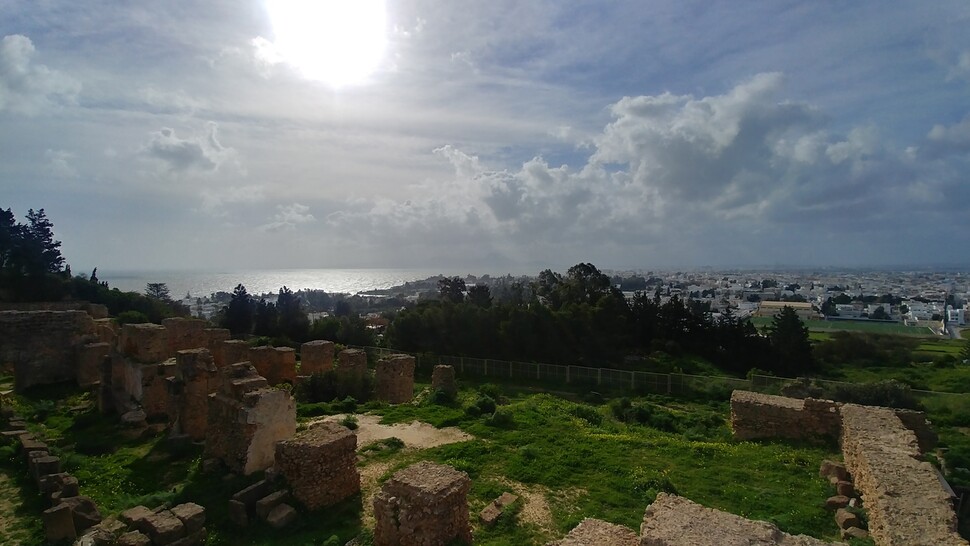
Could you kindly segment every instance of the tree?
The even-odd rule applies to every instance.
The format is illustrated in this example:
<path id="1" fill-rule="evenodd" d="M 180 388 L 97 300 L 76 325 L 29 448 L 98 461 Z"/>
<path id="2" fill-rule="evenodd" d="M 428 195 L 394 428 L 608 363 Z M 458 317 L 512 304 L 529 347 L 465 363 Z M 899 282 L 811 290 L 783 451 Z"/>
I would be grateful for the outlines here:
<path id="1" fill-rule="evenodd" d="M 173 301 L 170 296 L 170 293 L 166 283 L 147 283 L 145 293 L 147 297 L 169 303 Z"/>
<path id="2" fill-rule="evenodd" d="M 12 265 L 15 255 L 17 245 L 22 239 L 21 227 L 17 223 L 11 209 L 4 210 L 0 208 L 0 270 L 5 270 Z"/>
<path id="3" fill-rule="evenodd" d="M 815 364 L 808 329 L 801 320 L 793 308 L 786 305 L 773 319 L 768 336 L 773 350 L 777 359 L 774 369 L 776 373 L 795 376 L 813 371 Z"/>
<path id="4" fill-rule="evenodd" d="M 26 224 L 17 223 L 11 209 L 0 210 L 0 270 L 18 276 L 40 276 L 47 273 L 60 273 L 65 261 L 59 250 L 62 242 L 54 240 L 52 223 L 47 217 L 44 209 L 28 211 Z"/>
<path id="5" fill-rule="evenodd" d="M 238 284 L 235 288 L 228 304 L 225 308 L 223 322 L 223 326 L 230 330 L 233 335 L 245 335 L 251 333 L 253 326 L 253 321 L 255 310 L 255 304 L 252 297 L 248 293 L 246 289 L 242 284 Z"/>
<path id="6" fill-rule="evenodd" d="M 305 341 L 310 326 L 309 319 L 300 299 L 289 289 L 284 285 L 279 291 L 276 305 L 278 313 L 279 330 L 282 335 L 296 341 Z"/>
<path id="7" fill-rule="evenodd" d="M 461 278 L 456 276 L 454 277 L 446 277 L 439 280 L 438 283 L 439 296 L 441 300 L 453 303 L 460 303 L 464 301 L 466 286 L 465 281 Z"/>
<path id="8" fill-rule="evenodd" d="M 267 302 L 261 298 L 256 304 L 255 308 L 254 319 L 253 334 L 260 336 L 268 336 L 272 337 L 278 335 L 278 315 L 276 305 Z"/>
<path id="9" fill-rule="evenodd" d="M 491 307 L 492 303 L 492 299 L 489 287 L 488 285 L 478 284 L 468 289 L 468 302 L 478 307 L 487 308 Z"/>
<path id="10" fill-rule="evenodd" d="M 891 319 L 890 315 L 886 312 L 884 306 L 878 306 L 873 312 L 870 316 L 871 319 L 880 320 L 887 320 Z"/>

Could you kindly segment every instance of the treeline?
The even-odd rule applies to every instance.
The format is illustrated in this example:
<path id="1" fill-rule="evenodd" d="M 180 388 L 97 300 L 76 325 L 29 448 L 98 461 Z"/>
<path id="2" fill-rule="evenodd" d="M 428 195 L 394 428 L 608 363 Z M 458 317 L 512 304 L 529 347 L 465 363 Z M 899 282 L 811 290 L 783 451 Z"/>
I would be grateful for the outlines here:
<path id="1" fill-rule="evenodd" d="M 776 318 L 765 337 L 747 320 L 739 320 L 729 312 L 715 320 L 705 305 L 675 296 L 663 301 L 659 287 L 652 295 L 639 290 L 629 303 L 608 277 L 591 264 L 585 263 L 571 267 L 564 276 L 545 269 L 532 284 L 517 287 L 516 297 L 500 302 L 493 301 L 485 284 L 467 288 L 459 277 L 439 280 L 439 301 L 426 301 L 397 313 L 387 330 L 387 345 L 407 351 L 503 359 L 647 369 L 660 358 L 700 356 L 727 372 L 742 375 L 754 367 L 780 375 L 798 375 L 812 372 L 815 366 L 807 329 L 789 307 Z"/>
<path id="2" fill-rule="evenodd" d="M 285 286 L 280 288 L 275 302 L 269 302 L 264 298 L 256 298 L 248 293 L 244 285 L 238 284 L 227 304 L 211 321 L 229 330 L 236 338 L 253 336 L 270 338 L 276 345 L 296 345 L 310 340 L 323 339 L 345 344 L 372 345 L 376 343 L 373 333 L 363 318 L 353 313 L 345 300 L 334 301 L 334 314 L 311 322 L 308 317 L 306 303 L 302 297 Z"/>

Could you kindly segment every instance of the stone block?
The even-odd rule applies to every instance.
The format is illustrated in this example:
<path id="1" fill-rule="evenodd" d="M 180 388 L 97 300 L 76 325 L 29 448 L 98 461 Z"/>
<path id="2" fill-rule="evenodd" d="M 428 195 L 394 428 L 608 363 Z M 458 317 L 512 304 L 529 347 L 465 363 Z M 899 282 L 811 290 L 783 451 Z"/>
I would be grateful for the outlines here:
<path id="1" fill-rule="evenodd" d="M 150 538 L 144 534 L 138 531 L 132 531 L 122 534 L 118 539 L 117 546 L 152 546 L 152 542 Z"/>
<path id="2" fill-rule="evenodd" d="M 168 331 L 164 326 L 155 324 L 125 324 L 122 328 L 119 340 L 119 352 L 136 362 L 145 363 L 156 363 L 169 358 Z"/>
<path id="3" fill-rule="evenodd" d="M 82 532 L 87 529 L 101 522 L 102 517 L 95 503 L 90 497 L 84 496 L 77 496 L 59 500 L 61 505 L 66 505 L 70 507 L 74 521 L 75 528 L 78 532 Z"/>
<path id="4" fill-rule="evenodd" d="M 242 340 L 226 340 L 221 343 L 219 351 L 214 351 L 215 363 L 218 369 L 220 368 L 241 362 L 248 361 L 248 355 L 249 347 L 248 343 Z"/>
<path id="5" fill-rule="evenodd" d="M 249 348 L 248 359 L 262 377 L 263 376 L 270 385 L 277 385 L 283 383 L 294 384 L 296 377 L 296 358 L 294 349 L 287 347 L 276 347 L 263 346 Z"/>
<path id="6" fill-rule="evenodd" d="M 63 311 L 38 310 L 34 311 L 0 311 L 0 363 L 13 366 L 14 388 L 17 392 L 22 392 L 32 386 L 71 381 L 76 379 L 76 348 L 95 339 L 95 325 L 93 319 L 86 312 L 77 310 Z"/>
<path id="7" fill-rule="evenodd" d="M 471 543 L 471 537 L 467 497 L 471 482 L 466 474 L 448 466 L 422 461 L 395 473 L 374 497 L 374 513 L 375 519 L 374 546 L 416 546 L 428 544 L 446 544 L 455 539 Z"/>
<path id="8" fill-rule="evenodd" d="M 433 370 L 432 375 L 432 390 L 440 390 L 451 396 L 456 396 L 458 391 L 454 367 L 447 365 L 436 365 Z"/>
<path id="9" fill-rule="evenodd" d="M 249 518 L 247 506 L 243 502 L 235 500 L 229 500 L 228 505 L 228 516 L 231 522 L 239 526 L 243 527 L 247 526 L 249 522 Z"/>
<path id="10" fill-rule="evenodd" d="M 846 496 L 842 495 L 835 495 L 827 499 L 825 503 L 826 508 L 831 510 L 835 510 L 849 506 L 850 498 Z"/>
<path id="11" fill-rule="evenodd" d="M 300 375 L 308 375 L 324 373 L 333 369 L 333 363 L 335 346 L 333 342 L 322 340 L 316 340 L 302 344 L 301 351 Z"/>
<path id="12" fill-rule="evenodd" d="M 375 383 L 376 397 L 380 400 L 386 401 L 392 404 L 399 404 L 409 402 L 413 396 L 414 382 L 415 358 L 409 355 L 397 354 L 379 360 L 376 366 L 375 375 Z"/>
<path id="13" fill-rule="evenodd" d="M 332 422 L 322 422 L 276 444 L 275 463 L 290 486 L 294 497 L 310 510 L 330 506 L 356 494 L 360 491 L 360 477 L 356 465 L 356 435 L 347 428 Z"/>
<path id="14" fill-rule="evenodd" d="M 266 519 L 267 523 L 274 528 L 279 529 L 287 526 L 296 520 L 298 516 L 298 514 L 294 508 L 287 504 L 283 503 L 276 506 L 268 515 Z"/>
<path id="15" fill-rule="evenodd" d="M 144 506 L 140 505 L 124 511 L 118 516 L 120 521 L 129 527 L 138 528 L 143 520 L 154 513 L 153 511 Z"/>
<path id="16" fill-rule="evenodd" d="M 587 517 L 568 533 L 562 540 L 550 543 L 550 546 L 636 546 L 640 543 L 636 533 L 626 527 Z"/>
<path id="17" fill-rule="evenodd" d="M 824 460 L 821 465 L 819 473 L 820 477 L 827 478 L 834 478 L 838 481 L 848 481 L 849 475 L 845 465 L 841 463 L 828 460 Z"/>
<path id="18" fill-rule="evenodd" d="M 287 501 L 290 492 L 284 490 L 271 493 L 255 502 L 255 512 L 257 517 L 263 520 L 267 519 L 269 513 L 277 506 Z"/>
<path id="19" fill-rule="evenodd" d="M 360 379 L 367 373 L 367 355 L 365 351 L 357 349 L 345 349 L 339 353 L 336 365 L 336 369 L 338 376 L 345 380 L 350 379 Z"/>
<path id="20" fill-rule="evenodd" d="M 205 526 L 205 509 L 200 505 L 193 503 L 183 503 L 172 508 L 171 511 L 184 525 L 187 534 L 194 534 Z"/>
<path id="21" fill-rule="evenodd" d="M 731 424 L 734 435 L 739 439 L 784 438 L 813 441 L 837 439 L 840 433 L 839 404 L 828 400 L 800 399 L 737 390 L 732 393 L 731 404 Z"/>
<path id="22" fill-rule="evenodd" d="M 78 348 L 76 374 L 76 381 L 79 386 L 83 388 L 89 388 L 100 382 L 101 378 L 101 366 L 104 359 L 110 354 L 110 343 L 100 342 L 102 343 L 91 343 L 83 345 Z"/>
<path id="23" fill-rule="evenodd" d="M 272 481 L 264 479 L 256 482 L 232 495 L 231 499 L 237 501 L 241 502 L 248 507 L 253 507 L 257 501 L 271 494 L 274 490 L 274 485 Z"/>
<path id="24" fill-rule="evenodd" d="M 193 318 L 172 317 L 163 320 L 162 325 L 167 329 L 168 349 L 167 356 L 172 356 L 181 350 L 203 348 L 208 348 L 208 338 L 205 331 L 208 324 L 205 320 Z"/>
<path id="25" fill-rule="evenodd" d="M 163 510 L 145 517 L 136 528 L 150 538 L 155 545 L 167 545 L 179 539 L 183 538 L 186 534 L 185 526 L 180 519 L 175 516 L 170 510 Z"/>
<path id="26" fill-rule="evenodd" d="M 67 504 L 60 504 L 52 507 L 42 512 L 42 519 L 46 538 L 48 542 L 55 542 L 63 540 L 74 540 L 77 536 L 71 509 Z"/>
<path id="27" fill-rule="evenodd" d="M 843 480 L 841 480 L 836 483 L 836 487 L 837 495 L 851 497 L 855 496 L 855 491 L 852 482 Z"/>
<path id="28" fill-rule="evenodd" d="M 858 517 L 855 513 L 851 512 L 844 508 L 840 508 L 836 510 L 835 519 L 840 529 L 846 529 L 852 527 L 861 527 L 861 523 Z"/>

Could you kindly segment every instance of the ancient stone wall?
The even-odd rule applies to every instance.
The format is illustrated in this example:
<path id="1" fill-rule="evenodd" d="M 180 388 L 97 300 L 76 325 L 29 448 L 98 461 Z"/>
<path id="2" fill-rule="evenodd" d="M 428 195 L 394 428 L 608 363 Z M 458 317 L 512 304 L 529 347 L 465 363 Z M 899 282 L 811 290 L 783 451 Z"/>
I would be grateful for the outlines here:
<path id="1" fill-rule="evenodd" d="M 188 349 L 177 352 L 174 377 L 168 380 L 169 394 L 171 406 L 169 413 L 173 435 L 185 435 L 194 441 L 202 441 L 206 437 L 208 418 L 208 396 L 216 387 L 216 371 L 211 354 L 207 349 Z"/>
<path id="2" fill-rule="evenodd" d="M 175 375 L 177 366 L 175 358 L 152 364 L 133 364 L 140 369 L 141 379 L 141 396 L 133 399 L 140 405 L 146 417 L 151 420 L 164 420 L 168 418 L 171 404 L 169 381 Z"/>
<path id="3" fill-rule="evenodd" d="M 0 311 L 82 311 L 90 315 L 95 319 L 106 319 L 109 315 L 108 310 L 106 306 L 101 304 L 94 304 L 82 301 L 62 301 L 60 302 L 0 302 Z"/>
<path id="4" fill-rule="evenodd" d="M 586 518 L 568 533 L 563 539 L 548 543 L 547 546 L 639 546 L 640 540 L 636 533 L 629 528 L 592 518 Z"/>
<path id="5" fill-rule="evenodd" d="M 815 440 L 825 438 L 838 439 L 840 430 L 840 423 L 837 403 L 831 401 L 810 399 L 798 399 L 737 390 L 732 393 L 731 404 L 731 423 L 735 437 L 741 439 L 782 438 Z"/>
<path id="6" fill-rule="evenodd" d="M 376 365 L 375 378 L 376 399 L 386 401 L 392 404 L 399 404 L 408 402 L 413 398 L 414 383 L 415 357 L 404 354 L 395 354 L 381 359 Z"/>
<path id="7" fill-rule="evenodd" d="M 447 365 L 436 365 L 433 370 L 432 375 L 432 390 L 440 390 L 452 396 L 456 395 L 458 391 L 455 372 L 453 366 Z"/>
<path id="8" fill-rule="evenodd" d="M 193 318 L 174 317 L 163 319 L 162 324 L 168 332 L 168 356 L 173 356 L 180 350 L 208 347 L 208 338 L 205 331 L 208 323 L 205 320 Z"/>
<path id="9" fill-rule="evenodd" d="M 106 319 L 95 319 L 97 341 L 107 343 L 112 347 L 116 347 L 120 328 L 118 326 L 112 319 L 104 318 Z"/>
<path id="10" fill-rule="evenodd" d="M 266 381 L 249 362 L 238 362 L 219 369 L 217 390 L 209 396 L 205 456 L 219 458 L 234 472 L 248 474 L 271 467 L 274 463 L 276 442 L 292 437 L 296 430 L 296 403 L 287 391 L 269 388 Z"/>
<path id="11" fill-rule="evenodd" d="M 275 465 L 289 484 L 294 497 L 310 510 L 333 505 L 360 492 L 360 476 L 356 467 L 356 452 L 357 436 L 345 427 L 333 422 L 322 422 L 298 433 L 293 437 L 276 444 Z"/>
<path id="12" fill-rule="evenodd" d="M 450 467 L 426 461 L 422 461 L 395 473 L 374 497 L 374 514 L 376 521 L 374 532 L 374 546 L 422 546 L 447 544 L 457 538 L 471 544 L 467 495 L 472 483 L 467 475 Z"/>
<path id="13" fill-rule="evenodd" d="M 715 544 L 722 546 L 830 546 L 827 542 L 803 535 L 792 536 L 782 532 L 775 526 L 767 522 L 748 520 L 736 515 L 708 508 L 681 497 L 661 492 L 653 503 L 646 509 L 640 531 L 640 546 L 704 546 Z"/>
<path id="14" fill-rule="evenodd" d="M 88 313 L 81 311 L 1 311 L 0 316 L 0 369 L 12 368 L 15 378 L 15 388 L 19 393 L 32 386 L 76 380 L 76 350 L 85 344 L 96 340 L 96 330 L 94 321 Z"/>
<path id="15" fill-rule="evenodd" d="M 242 340 L 227 340 L 219 344 L 219 349 L 213 353 L 215 364 L 217 368 L 221 368 L 231 364 L 248 361 L 248 355 L 249 347 L 248 343 Z"/>
<path id="16" fill-rule="evenodd" d="M 157 363 L 169 358 L 168 329 L 161 325 L 146 323 L 144 324 L 126 324 L 122 327 L 117 350 L 126 357 L 137 362 L 148 363 Z"/>
<path id="17" fill-rule="evenodd" d="M 248 359 L 260 375 L 264 377 L 271 386 L 285 383 L 294 384 L 296 379 L 296 360 L 294 348 L 286 347 L 280 347 L 261 346 L 249 348 Z"/>
<path id="18" fill-rule="evenodd" d="M 916 436 L 891 409 L 846 404 L 841 408 L 842 424 L 842 448 L 846 466 L 852 476 L 856 488 L 861 494 L 868 514 L 870 535 L 878 546 L 897 546 L 919 544 L 966 546 L 967 542 L 957 534 L 957 517 L 952 507 L 950 495 L 944 490 L 938 473 L 930 463 L 920 460 L 919 444 Z"/>
<path id="19" fill-rule="evenodd" d="M 307 375 L 324 373 L 333 369 L 334 348 L 334 343 L 330 341 L 319 340 L 302 343 L 301 350 L 300 375 Z"/>
<path id="20" fill-rule="evenodd" d="M 214 363 L 217 358 L 217 354 L 221 351 L 222 343 L 231 339 L 231 334 L 229 330 L 224 328 L 206 328 L 205 331 L 206 340 L 207 342 L 205 346 L 213 357 Z"/>
<path id="21" fill-rule="evenodd" d="M 338 375 L 342 378 L 351 379 L 360 379 L 367 373 L 367 355 L 365 351 L 357 349 L 345 349 L 339 353 L 336 368 Z"/>
<path id="22" fill-rule="evenodd" d="M 100 382 L 101 378 L 101 368 L 105 358 L 110 355 L 111 345 L 108 343 L 98 342 L 100 343 L 89 343 L 78 347 L 76 355 L 76 369 L 75 378 L 79 386 L 83 388 L 88 388 Z"/>

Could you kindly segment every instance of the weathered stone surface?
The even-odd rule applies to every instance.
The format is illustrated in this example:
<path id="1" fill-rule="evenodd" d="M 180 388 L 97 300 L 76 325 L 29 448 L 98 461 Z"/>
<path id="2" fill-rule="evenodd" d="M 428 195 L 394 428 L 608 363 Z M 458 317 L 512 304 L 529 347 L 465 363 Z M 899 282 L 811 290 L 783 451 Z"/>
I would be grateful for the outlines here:
<path id="1" fill-rule="evenodd" d="M 950 494 L 944 489 L 935 469 L 930 463 L 921 460 L 917 436 L 906 427 L 894 411 L 889 409 L 846 404 L 841 408 L 842 424 L 842 447 L 846 465 L 854 478 L 855 487 L 862 495 L 868 515 L 870 533 L 874 541 L 881 546 L 928 544 L 943 546 L 969 544 L 956 532 L 957 518 L 951 504 Z"/>
<path id="2" fill-rule="evenodd" d="M 156 363 L 169 358 L 168 331 L 163 325 L 144 323 L 146 324 L 125 324 L 122 328 L 119 340 L 119 352 L 134 361 L 142 363 Z"/>
<path id="3" fill-rule="evenodd" d="M 15 391 L 21 392 L 31 386 L 76 380 L 76 349 L 96 339 L 96 330 L 94 321 L 90 315 L 83 311 L 0 311 L 0 363 L 13 363 Z"/>
<path id="4" fill-rule="evenodd" d="M 861 528 L 853 527 L 845 529 L 840 530 L 840 538 L 845 539 L 849 538 L 860 539 L 865 539 L 869 537 L 869 532 Z"/>
<path id="5" fill-rule="evenodd" d="M 255 502 L 255 512 L 257 517 L 261 519 L 266 520 L 270 512 L 277 506 L 285 502 L 289 496 L 289 491 L 285 490 L 273 492 Z"/>
<path id="6" fill-rule="evenodd" d="M 849 506 L 850 502 L 850 498 L 846 496 L 842 495 L 837 495 L 827 498 L 825 504 L 827 508 L 831 510 L 835 510 Z"/>
<path id="7" fill-rule="evenodd" d="M 250 348 L 248 354 L 249 360 L 259 374 L 265 378 L 270 385 L 277 385 L 283 383 L 294 384 L 296 379 L 296 362 L 295 351 L 288 347 L 277 347 L 262 346 Z"/>
<path id="8" fill-rule="evenodd" d="M 336 370 L 339 377 L 344 380 L 353 379 L 359 380 L 367 373 L 367 355 L 365 351 L 357 349 L 345 349 L 339 353 L 336 365 Z"/>
<path id="9" fill-rule="evenodd" d="M 167 329 L 168 347 L 166 358 L 176 355 L 178 351 L 187 349 L 208 348 L 208 337 L 206 334 L 207 321 L 201 319 L 191 318 L 174 317 L 163 319 L 162 324 Z"/>
<path id="10" fill-rule="evenodd" d="M 130 428 L 141 428 L 146 426 L 147 415 L 144 411 L 140 409 L 129 411 L 122 415 L 120 419 L 122 426 Z"/>
<path id="11" fill-rule="evenodd" d="M 330 506 L 358 493 L 360 489 L 360 477 L 356 465 L 356 454 L 357 436 L 351 431 L 335 422 L 321 422 L 291 437 L 276 444 L 275 464 L 290 485 L 294 497 L 310 510 Z"/>
<path id="12" fill-rule="evenodd" d="M 153 511 L 144 506 L 140 506 L 140 505 L 124 511 L 118 516 L 120 521 L 129 527 L 138 528 L 142 520 L 153 514 Z"/>
<path id="13" fill-rule="evenodd" d="M 790 398 L 737 390 L 732 393 L 731 404 L 731 424 L 735 437 L 742 439 L 785 438 L 808 440 L 828 439 L 838 439 L 840 431 L 840 422 L 837 403 L 824 400 Z"/>
<path id="14" fill-rule="evenodd" d="M 135 398 L 140 404 L 148 419 L 160 419 L 167 418 L 171 407 L 171 399 L 168 379 L 175 376 L 177 365 L 173 358 L 154 364 L 142 364 L 141 371 L 142 394 L 140 398 Z"/>
<path id="15" fill-rule="evenodd" d="M 432 374 L 432 389 L 436 390 L 440 390 L 452 396 L 456 395 L 458 391 L 455 375 L 455 371 L 453 367 L 448 365 L 438 365 L 434 367 Z"/>
<path id="16" fill-rule="evenodd" d="M 138 531 L 131 531 L 121 535 L 118 539 L 117 546 L 152 546 L 152 542 L 150 538 L 144 534 Z"/>
<path id="17" fill-rule="evenodd" d="M 834 478 L 838 481 L 847 481 L 849 477 L 848 471 L 844 464 L 837 462 L 828 460 L 824 460 L 820 467 L 819 476 L 825 478 Z"/>
<path id="18" fill-rule="evenodd" d="M 100 382 L 101 378 L 101 366 L 105 358 L 109 355 L 111 347 L 109 343 L 102 342 L 98 343 L 90 343 L 82 345 L 78 347 L 77 357 L 76 380 L 78 385 L 83 388 L 88 388 Z"/>
<path id="19" fill-rule="evenodd" d="M 30 473 L 39 487 L 41 477 L 46 475 L 60 473 L 60 458 L 58 457 L 45 454 L 35 457 L 29 458 L 29 465 Z"/>
<path id="20" fill-rule="evenodd" d="M 857 515 L 844 508 L 839 508 L 836 512 L 835 519 L 840 529 L 846 529 L 852 527 L 861 527 L 861 523 Z"/>
<path id="21" fill-rule="evenodd" d="M 248 510 L 246 504 L 237 500 L 229 500 L 228 505 L 228 514 L 230 521 L 239 526 L 246 527 L 249 522 Z"/>
<path id="22" fill-rule="evenodd" d="M 748 520 L 736 515 L 704 507 L 682 497 L 661 492 L 653 503 L 646 509 L 641 527 L 640 546 L 707 546 L 716 544 L 720 546 L 826 546 L 830 544 L 804 535 L 793 536 L 782 532 L 775 526 L 766 522 Z"/>
<path id="23" fill-rule="evenodd" d="M 177 351 L 175 375 L 169 382 L 169 396 L 172 407 L 169 411 L 173 434 L 184 434 L 194 441 L 201 441 L 205 439 L 208 423 L 208 396 L 216 387 L 216 369 L 209 349 L 189 349 Z"/>
<path id="24" fill-rule="evenodd" d="M 66 504 L 60 504 L 52 507 L 42 512 L 42 519 L 44 527 L 46 539 L 50 542 L 54 542 L 67 539 L 73 540 L 78 536 L 74 524 L 73 515 L 70 507 Z"/>
<path id="25" fill-rule="evenodd" d="M 174 515 L 170 510 L 163 510 L 147 516 L 141 520 L 135 528 L 148 536 L 155 545 L 167 545 L 175 541 L 184 537 L 186 533 L 185 527 L 181 520 Z"/>
<path id="26" fill-rule="evenodd" d="M 849 481 L 845 481 L 844 480 L 836 482 L 836 487 L 837 495 L 841 495 L 849 497 L 855 496 L 855 490 L 853 484 Z"/>
<path id="27" fill-rule="evenodd" d="M 330 341 L 320 340 L 303 343 L 301 347 L 300 375 L 307 375 L 324 373 L 333 369 L 334 348 L 334 343 Z"/>
<path id="28" fill-rule="evenodd" d="M 101 522 L 102 517 L 96 505 L 92 499 L 86 496 L 76 496 L 60 500 L 61 505 L 66 505 L 70 507 L 74 521 L 75 528 L 79 533 Z"/>
<path id="29" fill-rule="evenodd" d="M 455 539 L 471 543 L 467 497 L 471 482 L 467 475 L 448 466 L 422 461 L 395 473 L 382 487 L 373 500 L 375 520 L 374 546 L 415 546 L 431 544 L 446 544 Z"/>
<path id="30" fill-rule="evenodd" d="M 401 354 L 395 354 L 382 359 L 377 363 L 375 373 L 375 387 L 377 399 L 386 401 L 392 404 L 399 404 L 409 402 L 413 396 L 414 382 L 415 358 L 409 355 Z"/>
<path id="31" fill-rule="evenodd" d="M 626 527 L 591 518 L 587 518 L 574 528 L 563 539 L 549 543 L 548 546 L 639 546 L 639 538 L 635 532 Z"/>
<path id="32" fill-rule="evenodd" d="M 503 492 L 501 495 L 483 508 L 479 515 L 480 521 L 487 527 L 495 524 L 502 514 L 505 507 L 517 501 L 519 497 L 509 492 Z"/>
<path id="33" fill-rule="evenodd" d="M 285 527 L 297 519 L 298 514 L 294 508 L 287 504 L 283 503 L 276 506 L 268 515 L 266 520 L 269 525 L 277 529 Z"/>
<path id="34" fill-rule="evenodd" d="M 273 466 L 276 442 L 292 437 L 296 430 L 296 403 L 288 391 L 266 388 L 266 382 L 247 361 L 227 366 L 219 370 L 217 391 L 209 396 L 205 456 L 221 459 L 231 471 L 246 475 Z"/>
<path id="35" fill-rule="evenodd" d="M 187 534 L 194 534 L 205 526 L 205 509 L 200 505 L 193 503 L 183 503 L 172 508 L 171 513 L 179 519 L 184 525 Z"/>
<path id="36" fill-rule="evenodd" d="M 216 366 L 221 369 L 223 367 L 240 362 L 248 361 L 248 355 L 249 347 L 248 343 L 242 340 L 229 340 L 221 342 L 219 350 L 213 353 Z"/>

